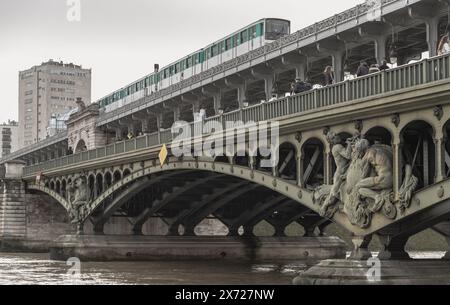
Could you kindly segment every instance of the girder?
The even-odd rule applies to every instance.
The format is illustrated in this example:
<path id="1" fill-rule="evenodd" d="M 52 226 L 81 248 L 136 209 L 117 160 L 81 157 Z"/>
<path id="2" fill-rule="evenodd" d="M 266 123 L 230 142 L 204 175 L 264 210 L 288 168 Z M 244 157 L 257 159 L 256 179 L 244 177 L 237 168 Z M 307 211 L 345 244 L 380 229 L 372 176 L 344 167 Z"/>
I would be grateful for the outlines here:
<path id="1" fill-rule="evenodd" d="M 172 193 L 166 195 L 160 200 L 154 202 L 152 207 L 145 209 L 144 212 L 133 220 L 133 231 L 139 233 L 142 229 L 143 224 L 148 220 L 148 218 L 162 209 L 172 202 L 174 200 L 181 196 L 186 192 L 219 177 L 221 175 L 211 175 L 211 176 L 204 178 L 198 180 L 190 183 L 186 183 L 186 185 L 178 189 L 174 189 Z"/>
<path id="2" fill-rule="evenodd" d="M 208 216 L 212 214 L 221 207 L 226 205 L 233 200 L 238 198 L 246 193 L 251 191 L 261 186 L 258 185 L 249 185 L 249 186 L 236 191 L 215 202 L 211 203 L 192 215 L 191 217 L 187 218 L 183 224 L 185 225 L 186 229 L 188 234 L 193 234 L 193 231 L 189 231 L 187 230 L 192 230 L 204 219 Z"/>

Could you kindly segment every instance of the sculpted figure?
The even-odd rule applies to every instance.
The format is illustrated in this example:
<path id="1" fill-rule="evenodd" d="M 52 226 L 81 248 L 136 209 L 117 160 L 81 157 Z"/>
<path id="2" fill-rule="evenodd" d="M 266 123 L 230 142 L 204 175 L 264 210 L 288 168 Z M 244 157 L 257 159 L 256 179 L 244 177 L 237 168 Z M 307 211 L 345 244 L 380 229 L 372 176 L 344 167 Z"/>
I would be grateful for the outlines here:
<path id="1" fill-rule="evenodd" d="M 333 185 L 329 194 L 325 200 L 321 208 L 320 214 L 322 216 L 333 217 L 329 214 L 336 212 L 334 211 L 329 211 L 329 207 L 333 205 L 340 199 L 339 195 L 341 187 L 346 178 L 345 175 L 347 171 L 351 158 L 352 149 L 351 145 L 347 145 L 345 148 L 342 144 L 342 140 L 340 136 L 330 132 L 328 136 L 329 141 L 332 146 L 332 154 L 336 164 L 336 172 L 333 179 Z"/>
<path id="2" fill-rule="evenodd" d="M 358 134 L 348 140 L 345 148 L 341 143 L 341 138 L 331 133 L 330 139 L 333 146 L 332 152 L 336 162 L 337 169 L 332 186 L 325 185 L 315 189 L 314 200 L 320 204 L 320 215 L 330 218 L 338 211 L 345 213 L 351 223 L 362 228 L 366 228 L 370 225 L 373 214 L 379 212 L 383 213 L 388 219 L 396 219 L 397 213 L 393 193 L 393 155 L 391 147 L 377 143 L 371 146 L 369 142 Z M 411 166 L 407 166 L 405 179 L 399 193 L 399 205 L 401 210 L 407 208 L 411 201 L 414 191 L 417 186 L 417 178 L 413 176 Z"/>
<path id="3" fill-rule="evenodd" d="M 365 198 L 371 198 L 375 203 L 373 207 L 373 212 L 378 211 L 383 204 L 383 196 L 382 192 L 386 191 L 391 192 L 393 187 L 393 172 L 392 168 L 393 160 L 392 150 L 389 146 L 378 144 L 376 144 L 371 147 L 366 146 L 366 152 L 363 158 L 363 162 L 364 166 L 363 171 L 363 176 L 368 177 L 360 181 L 356 186 L 356 188 L 361 196 Z"/>
<path id="4" fill-rule="evenodd" d="M 413 193 L 417 187 L 419 182 L 419 179 L 412 174 L 412 170 L 413 170 L 411 165 L 406 165 L 405 170 L 405 177 L 402 185 L 399 190 L 399 205 L 401 212 L 403 212 L 410 206 Z"/>
<path id="5" fill-rule="evenodd" d="M 86 206 L 90 199 L 90 194 L 88 184 L 85 176 L 77 176 L 73 181 L 68 187 L 68 200 L 70 204 L 71 208 L 70 215 L 72 223 L 80 223 L 84 217 L 85 211 Z"/>

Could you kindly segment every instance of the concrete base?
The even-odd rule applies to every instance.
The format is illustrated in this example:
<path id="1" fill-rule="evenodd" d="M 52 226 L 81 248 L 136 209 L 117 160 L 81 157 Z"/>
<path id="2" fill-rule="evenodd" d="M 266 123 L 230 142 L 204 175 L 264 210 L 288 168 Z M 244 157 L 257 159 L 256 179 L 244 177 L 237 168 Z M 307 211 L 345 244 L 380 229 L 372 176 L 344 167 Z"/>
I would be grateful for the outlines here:
<path id="1" fill-rule="evenodd" d="M 165 237 L 143 236 L 82 236 L 66 235 L 58 238 L 50 248 L 50 259 L 65 260 L 71 257 L 77 257 L 85 261 L 150 260 L 173 260 L 208 259 L 212 260 L 225 259 L 270 260 L 303 260 L 307 259 L 318 260 L 329 258 L 344 258 L 346 254 L 346 244 L 337 237 L 301 237 L 267 238 L 217 237 Z"/>
<path id="2" fill-rule="evenodd" d="M 28 240 L 20 238 L 0 238 L 0 252 L 17 252 L 40 253 L 45 253 L 49 252 L 49 249 L 52 242 L 45 240 Z"/>
<path id="3" fill-rule="evenodd" d="M 377 273 L 373 269 L 374 262 L 346 260 L 326 260 L 311 268 L 294 279 L 293 283 L 297 285 L 450 285 L 450 260 L 415 260 L 393 261 L 380 261 L 380 277 L 376 278 Z"/>

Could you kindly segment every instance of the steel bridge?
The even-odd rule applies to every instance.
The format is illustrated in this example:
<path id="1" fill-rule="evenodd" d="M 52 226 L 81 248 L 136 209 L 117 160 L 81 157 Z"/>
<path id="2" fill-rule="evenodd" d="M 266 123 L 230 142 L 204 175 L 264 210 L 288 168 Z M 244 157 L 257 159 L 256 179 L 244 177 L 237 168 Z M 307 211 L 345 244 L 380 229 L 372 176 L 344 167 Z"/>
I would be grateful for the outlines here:
<path id="1" fill-rule="evenodd" d="M 82 109 L 69 120 L 67 132 L 18 152 L 0 161 L 8 165 L 13 160 L 23 160 L 25 164 L 22 177 L 27 192 L 48 195 L 65 208 L 78 225 L 79 234 L 88 221 L 93 224 L 93 234 L 104 234 L 104 224 L 113 217 L 126 217 L 133 224 L 130 234 L 143 235 L 142 226 L 152 217 L 162 218 L 168 226 L 168 236 L 193 236 L 198 224 L 212 214 L 226 225 L 230 236 L 251 236 L 256 225 L 264 220 L 274 227 L 276 236 L 283 236 L 287 226 L 295 222 L 301 225 L 309 237 L 321 233 L 332 221 L 347 230 L 352 236 L 355 246 L 353 258 L 368 257 L 367 246 L 373 235 L 378 235 L 386 248 L 379 255 L 384 258 L 405 257 L 404 247 L 409 237 L 430 227 L 449 238 L 448 221 L 450 217 L 450 146 L 447 135 L 450 128 L 450 59 L 448 55 L 434 57 L 438 38 L 445 28 L 448 5 L 445 1 L 393 1 L 383 1 L 381 16 L 376 21 L 369 18 L 369 8 L 361 6 L 293 34 L 252 53 L 143 99 L 111 113 L 103 113 L 95 103 Z M 356 134 L 369 141 L 371 146 L 384 145 L 392 151 L 392 208 L 388 211 L 372 211 L 370 222 L 364 226 L 355 224 L 342 209 L 328 216 L 321 209 L 321 203 L 316 197 L 318 187 L 333 185 L 336 171 L 330 134 L 340 135 L 342 145 Z M 171 154 L 172 139 L 177 136 L 168 126 L 181 119 L 186 120 L 196 135 L 191 141 L 201 144 L 217 136 L 195 125 L 191 114 L 203 106 L 212 115 L 203 122 L 226 129 L 226 122 L 256 123 L 259 128 L 270 122 L 278 122 L 280 134 L 278 150 L 281 161 L 271 169 L 261 167 L 262 156 L 249 154 L 250 144 L 246 143 L 246 153 L 228 157 L 176 157 Z M 296 76 L 309 77 L 313 82 L 322 67 L 329 64 L 335 67 L 338 80 L 342 80 L 344 59 L 354 70 L 361 59 L 377 62 L 384 57 L 393 36 L 400 55 L 398 67 L 291 96 L 283 97 L 289 82 Z M 69 189 L 80 179 L 89 189 L 82 206 L 74 207 L 73 194 Z M 408 176 L 408 165 L 417 181 L 407 206 L 402 206 L 404 187 Z M 164 144 L 170 155 L 162 163 L 158 157 Z M 120 140 L 130 131 L 141 136 L 125 141 Z M 423 60 L 421 54 L 428 51 L 431 57 Z M 73 148 L 74 154 L 67 155 L 67 146 Z M 274 92 L 279 98 L 268 101 Z M 236 152 L 239 143 L 233 143 Z"/>

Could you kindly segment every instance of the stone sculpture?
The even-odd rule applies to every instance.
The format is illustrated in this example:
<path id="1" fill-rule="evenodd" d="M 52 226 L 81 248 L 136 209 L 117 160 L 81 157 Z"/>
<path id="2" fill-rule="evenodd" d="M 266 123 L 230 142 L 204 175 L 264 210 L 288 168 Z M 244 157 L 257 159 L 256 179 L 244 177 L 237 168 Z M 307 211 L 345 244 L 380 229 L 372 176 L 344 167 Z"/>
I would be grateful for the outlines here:
<path id="1" fill-rule="evenodd" d="M 412 175 L 412 170 L 407 170 L 406 179 L 399 193 L 400 199 L 396 203 L 393 195 L 393 154 L 390 146 L 377 143 L 371 146 L 368 140 L 364 139 L 358 134 L 346 140 L 347 146 L 343 145 L 340 137 L 331 132 L 327 135 L 332 148 L 332 154 L 337 167 L 333 181 L 333 185 L 325 185 L 318 188 L 314 194 L 315 202 L 321 204 L 320 215 L 331 219 L 338 211 L 344 213 L 352 224 L 362 228 L 369 227 L 374 214 L 380 212 L 390 219 L 395 219 L 397 215 L 397 208 L 394 204 L 398 203 L 400 210 L 408 207 L 417 184 L 417 178 Z"/>
<path id="2" fill-rule="evenodd" d="M 72 223 L 77 224 L 82 223 L 87 213 L 88 204 L 90 201 L 90 193 L 89 188 L 86 177 L 82 175 L 75 177 L 73 181 L 68 186 L 67 192 L 68 194 L 68 200 L 70 205 L 70 209 L 69 213 L 70 217 Z"/>

